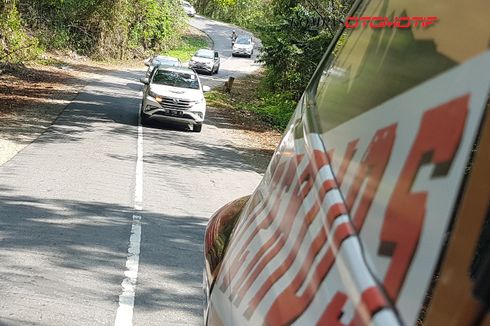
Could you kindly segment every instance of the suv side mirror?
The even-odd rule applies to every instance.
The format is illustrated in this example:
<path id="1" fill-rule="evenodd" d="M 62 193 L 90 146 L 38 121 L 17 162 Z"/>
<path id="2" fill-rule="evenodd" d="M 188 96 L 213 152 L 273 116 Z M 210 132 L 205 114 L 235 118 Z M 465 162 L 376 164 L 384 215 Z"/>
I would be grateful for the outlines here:
<path id="1" fill-rule="evenodd" d="M 146 66 L 150 66 L 151 62 L 151 58 L 146 60 L 145 59 L 144 63 Z"/>
<path id="2" fill-rule="evenodd" d="M 208 92 L 212 89 L 210 87 L 205 85 L 205 86 L 202 87 L 203 92 Z"/>
<path id="3" fill-rule="evenodd" d="M 149 83 L 149 78 L 145 77 L 143 78 L 142 79 L 141 77 L 140 82 L 146 85 L 150 84 Z"/>

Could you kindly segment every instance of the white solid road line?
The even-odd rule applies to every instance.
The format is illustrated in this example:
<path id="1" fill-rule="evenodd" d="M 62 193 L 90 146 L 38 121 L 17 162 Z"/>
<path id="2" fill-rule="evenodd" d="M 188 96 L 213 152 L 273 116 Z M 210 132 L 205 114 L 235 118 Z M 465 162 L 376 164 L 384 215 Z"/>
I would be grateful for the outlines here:
<path id="1" fill-rule="evenodd" d="M 130 240 L 126 265 L 125 277 L 122 283 L 122 293 L 119 297 L 119 306 L 116 313 L 115 326 L 132 326 L 134 303 L 139 264 L 139 259 L 141 239 L 141 216 L 137 215 L 133 215 L 133 219 Z M 137 161 L 136 164 L 136 180 L 134 198 L 134 209 L 138 211 L 142 210 L 143 198 L 143 129 L 141 125 L 141 121 L 138 121 Z"/>
<path id="2" fill-rule="evenodd" d="M 136 174 L 135 194 L 134 197 L 134 206 L 135 210 L 142 210 L 143 198 L 143 129 L 140 121 L 138 121 L 138 132 L 137 151 Z"/>

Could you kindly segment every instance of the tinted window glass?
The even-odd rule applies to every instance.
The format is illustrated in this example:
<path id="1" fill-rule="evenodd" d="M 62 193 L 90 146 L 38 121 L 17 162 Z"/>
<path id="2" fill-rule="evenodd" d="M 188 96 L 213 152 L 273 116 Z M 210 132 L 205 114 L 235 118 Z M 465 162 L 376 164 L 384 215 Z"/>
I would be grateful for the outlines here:
<path id="1" fill-rule="evenodd" d="M 242 38 L 238 38 L 236 42 L 238 44 L 250 44 L 251 42 L 251 40 L 249 38 L 243 37 Z"/>
<path id="2" fill-rule="evenodd" d="M 155 74 L 152 81 L 155 84 L 166 85 L 170 86 L 186 88 L 195 89 L 199 89 L 199 83 L 195 75 L 191 74 L 171 71 L 162 70 L 158 70 Z"/>
<path id="3" fill-rule="evenodd" d="M 210 58 L 211 60 L 214 56 L 214 55 L 213 51 L 207 50 L 200 50 L 194 55 L 197 57 Z"/>
<path id="4" fill-rule="evenodd" d="M 155 59 L 153 63 L 153 65 L 161 64 L 164 65 L 177 66 L 179 65 L 178 61 L 171 60 L 167 59 Z"/>

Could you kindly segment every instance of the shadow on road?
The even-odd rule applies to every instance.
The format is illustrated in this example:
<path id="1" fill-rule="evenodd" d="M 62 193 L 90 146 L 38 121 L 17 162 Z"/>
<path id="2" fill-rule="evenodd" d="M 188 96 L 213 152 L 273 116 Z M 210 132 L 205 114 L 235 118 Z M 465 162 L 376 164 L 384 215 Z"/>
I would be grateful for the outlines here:
<path id="1" fill-rule="evenodd" d="M 141 279 L 136 299 L 136 306 L 146 310 L 181 311 L 187 311 L 200 318 L 202 314 L 202 293 L 203 247 L 202 241 L 195 240 L 204 238 L 205 223 L 208 219 L 188 216 L 172 216 L 148 212 L 143 212 L 144 223 L 143 230 L 144 241 L 142 247 L 142 253 L 140 258 L 142 271 L 141 275 L 145 275 L 145 269 L 152 268 L 152 280 Z M 180 283 L 185 286 L 174 287 Z M 162 283 L 154 282 L 161 279 Z"/>
<path id="2" fill-rule="evenodd" d="M 259 150 L 239 147 L 232 145 L 212 145 L 200 143 L 190 143 L 186 141 L 175 141 L 174 145 L 198 152 L 192 156 L 168 154 L 164 153 L 148 153 L 145 157 L 145 164 L 166 165 L 183 168 L 187 167 L 195 169 L 202 168 L 210 170 L 221 169 L 239 171 L 253 171 L 259 173 L 263 173 L 270 157 L 264 158 L 269 154 Z"/>
<path id="3" fill-rule="evenodd" d="M 12 288 L 2 289 L 2 300 L 8 300 L 11 291 L 29 294 L 36 306 L 58 300 L 66 304 L 89 300 L 91 306 L 101 302 L 113 302 L 116 307 L 123 278 L 133 211 L 130 207 L 98 202 L 38 198 L 27 196 L 11 196 L 8 189 L 3 186 L 0 198 L 0 246 L 1 250 L 0 279 L 2 284 Z M 148 284 L 144 277 L 138 280 L 143 291 L 137 293 L 135 304 L 145 310 L 158 310 L 165 308 L 201 318 L 202 314 L 201 282 L 202 278 L 202 244 L 194 240 L 203 238 L 206 219 L 188 216 L 174 216 L 142 211 L 142 234 L 144 239 L 141 250 L 140 263 L 143 272 L 146 267 L 157 271 L 162 279 L 173 280 L 187 289 L 192 288 L 192 293 L 184 293 L 178 289 L 161 288 L 160 284 Z M 34 310 L 39 313 L 43 310 L 34 306 Z M 111 285 L 116 291 L 106 291 Z M 76 276 L 84 275 L 83 282 Z"/>
<path id="4" fill-rule="evenodd" d="M 2 137 L 14 143 L 28 143 L 32 140 L 29 135 L 47 131 L 37 140 L 41 142 L 56 141 L 76 141 L 81 132 L 91 130 L 93 122 L 113 121 L 135 126 L 137 120 L 136 115 L 138 108 L 138 99 L 125 95 L 120 95 L 129 89 L 134 92 L 141 90 L 141 84 L 137 83 L 141 73 L 137 71 L 124 71 L 110 72 L 112 76 L 120 78 L 128 78 L 135 82 L 129 82 L 125 85 L 118 83 L 107 83 L 97 79 L 90 80 L 90 91 L 86 88 L 79 93 L 67 93 L 67 89 L 59 89 L 59 85 L 65 82 L 77 87 L 84 85 L 88 81 L 69 76 L 64 72 L 38 72 L 29 67 L 24 72 L 15 76 L 20 80 L 24 80 L 33 86 L 22 87 L 22 90 L 15 89 L 9 90 L 0 78 L 0 102 L 2 98 L 13 107 L 6 107 L 0 104 L 0 118 L 3 113 L 14 113 L 18 116 L 13 122 L 1 126 Z M 97 70 L 101 75 L 109 72 L 102 68 L 92 68 Z M 15 97 L 15 102 L 10 103 L 7 99 Z M 52 121 L 60 111 L 61 113 L 51 126 Z M 57 103 L 47 102 L 54 99 L 59 99 Z M 70 104 L 63 110 L 66 105 L 66 100 L 71 100 Z M 60 132 L 68 134 L 58 138 Z M 29 107 L 29 109 L 18 110 L 18 108 Z M 19 92 L 22 96 L 15 95 Z M 128 103 L 133 106 L 128 108 Z M 88 66 L 82 69 L 91 68 Z"/>

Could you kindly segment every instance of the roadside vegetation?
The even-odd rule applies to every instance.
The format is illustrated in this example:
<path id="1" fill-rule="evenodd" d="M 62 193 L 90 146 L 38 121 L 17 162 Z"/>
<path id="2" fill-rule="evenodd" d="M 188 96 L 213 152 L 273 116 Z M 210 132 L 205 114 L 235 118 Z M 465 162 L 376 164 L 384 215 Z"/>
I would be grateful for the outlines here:
<path id="1" fill-rule="evenodd" d="M 181 45 L 181 38 L 186 28 L 186 17 L 178 0 L 134 0 L 130 1 L 122 0 L 0 0 L 0 65 L 23 63 L 36 58 L 45 51 L 70 51 L 99 60 L 143 58 L 150 53 L 169 51 Z"/>
<path id="2" fill-rule="evenodd" d="M 264 18 L 268 15 L 263 11 L 268 9 L 270 3 L 275 0 L 228 0 L 191 0 L 198 13 L 212 18 L 218 20 L 234 24 L 247 29 L 253 30 L 256 25 Z"/>
<path id="3" fill-rule="evenodd" d="M 282 131 L 288 123 L 292 113 L 291 107 L 294 107 L 296 103 L 285 94 L 269 92 L 264 84 L 263 69 L 259 73 L 236 79 L 230 92 L 221 89 L 217 89 L 205 94 L 208 105 L 221 109 L 229 110 L 231 114 L 246 116 L 255 123 L 259 122 L 278 131 Z"/>
<path id="4" fill-rule="evenodd" d="M 166 55 L 176 57 L 183 61 L 188 61 L 197 50 L 203 48 L 208 48 L 209 44 L 208 45 L 209 39 L 204 35 L 198 35 L 190 32 L 182 36 L 180 41 L 174 48 L 164 52 Z"/>
<path id="5" fill-rule="evenodd" d="M 275 127 L 284 128 L 293 112 L 297 101 L 301 96 L 324 53 L 342 22 L 343 18 L 352 5 L 352 0 L 270 0 L 266 1 L 258 0 L 195 0 L 195 4 L 199 11 L 211 17 L 233 23 L 252 31 L 262 42 L 261 54 L 259 59 L 264 65 L 265 69 L 258 84 L 257 100 L 252 102 L 236 103 L 240 110 L 245 109 L 258 114 Z"/>

